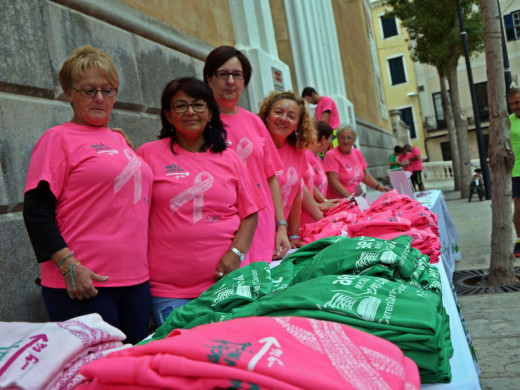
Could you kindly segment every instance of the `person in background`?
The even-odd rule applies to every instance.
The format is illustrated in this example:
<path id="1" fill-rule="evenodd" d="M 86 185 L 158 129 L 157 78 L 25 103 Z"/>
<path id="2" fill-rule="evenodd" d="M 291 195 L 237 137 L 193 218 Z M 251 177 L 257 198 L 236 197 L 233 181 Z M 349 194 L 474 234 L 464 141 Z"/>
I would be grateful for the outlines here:
<path id="1" fill-rule="evenodd" d="M 313 87 L 305 87 L 302 91 L 301 96 L 310 104 L 316 105 L 314 116 L 317 121 L 322 121 L 329 124 L 333 130 L 333 136 L 332 145 L 333 147 L 337 146 L 336 135 L 336 131 L 340 123 L 340 116 L 336 104 L 332 98 L 323 95 L 319 95 Z"/>
<path id="2" fill-rule="evenodd" d="M 414 187 L 420 191 L 424 191 L 425 189 L 422 179 L 421 175 L 422 169 L 422 161 L 421 154 L 419 148 L 406 144 L 403 148 L 404 152 L 408 154 L 407 159 L 409 163 L 409 168 L 412 174 L 411 179 Z"/>
<path id="3" fill-rule="evenodd" d="M 269 95 L 262 101 L 258 115 L 265 124 L 283 162 L 284 166 L 281 172 L 277 172 L 277 176 L 281 189 L 283 203 L 284 215 L 288 223 L 291 247 L 298 248 L 303 245 L 299 235 L 302 195 L 301 191 L 303 186 L 309 187 L 310 183 L 302 183 L 302 178 L 308 170 L 308 166 L 304 151 L 315 141 L 315 132 L 303 99 L 291 91 L 280 92 L 276 91 Z"/>
<path id="4" fill-rule="evenodd" d="M 269 261 L 273 258 L 282 258 L 290 248 L 287 232 L 288 225 L 284 215 L 280 186 L 276 177 L 276 172 L 284 168 L 272 140 L 263 122 L 253 113 L 238 106 L 238 102 L 252 75 L 252 68 L 250 62 L 243 53 L 231 46 L 220 46 L 210 52 L 206 59 L 203 71 L 204 80 L 210 87 L 219 107 L 221 119 L 226 128 L 228 145 L 235 150 L 246 166 L 254 183 L 262 194 L 265 208 L 258 212 L 258 224 L 251 248 L 249 252 L 251 262 L 258 261 Z"/>
<path id="5" fill-rule="evenodd" d="M 26 227 L 38 261 L 41 265 L 42 295 L 51 321 L 64 321 L 84 314 L 99 313 L 103 320 L 123 331 L 127 337 L 126 342 L 134 344 L 148 336 L 150 305 L 150 293 L 147 254 L 148 224 L 152 183 L 152 174 L 147 164 L 138 157 L 120 133 L 112 131 L 108 125 L 119 87 L 119 76 L 113 61 L 104 51 L 87 45 L 75 50 L 64 63 L 59 73 L 59 82 L 74 113 L 71 121 L 51 128 L 44 133 L 34 147 L 28 171 L 25 189 L 24 216 Z"/>
<path id="6" fill-rule="evenodd" d="M 399 171 L 403 170 L 401 164 L 398 160 L 398 158 L 401 154 L 403 152 L 403 148 L 401 146 L 395 145 L 393 153 L 390 154 L 389 159 L 390 170 L 395 171 Z"/>
<path id="7" fill-rule="evenodd" d="M 149 237 L 148 252 L 152 301 L 152 316 L 156 326 L 160 326 L 172 311 L 195 298 L 223 276 L 240 267 L 250 247 L 257 224 L 258 192 L 250 181 L 246 170 L 236 153 L 225 144 L 226 134 L 211 89 L 203 82 L 192 77 L 186 77 L 170 81 L 165 87 L 161 99 L 161 116 L 162 128 L 158 140 L 144 144 L 137 152 L 152 168 L 154 178 L 149 226 Z"/>
<path id="8" fill-rule="evenodd" d="M 367 164 L 363 156 L 362 152 L 354 147 L 357 136 L 354 130 L 349 125 L 340 125 L 337 132 L 338 146 L 326 153 L 323 165 L 327 174 L 328 184 L 326 198 L 348 198 L 354 194 L 356 186 L 362 182 L 369 187 L 379 191 L 387 192 L 391 189 L 383 185 L 379 184 L 367 170 Z"/>
<path id="9" fill-rule="evenodd" d="M 317 141 L 309 148 L 304 151 L 308 162 L 312 186 L 312 193 L 305 187 L 304 189 L 302 213 L 300 225 L 317 221 L 323 218 L 323 212 L 337 205 L 342 200 L 338 199 L 332 199 L 328 200 L 325 196 L 328 184 L 327 175 L 324 170 L 322 160 L 319 155 L 325 152 L 329 149 L 331 142 L 333 130 L 330 125 L 322 121 L 317 121 L 315 129 Z"/>
<path id="10" fill-rule="evenodd" d="M 507 94 L 507 98 L 509 106 L 512 112 L 509 116 L 510 124 L 510 133 L 512 150 L 515 157 L 512 172 L 512 195 L 514 204 L 513 219 L 514 226 L 517 237 L 513 252 L 515 257 L 520 257 L 520 151 L 520 88 L 511 88 Z"/>

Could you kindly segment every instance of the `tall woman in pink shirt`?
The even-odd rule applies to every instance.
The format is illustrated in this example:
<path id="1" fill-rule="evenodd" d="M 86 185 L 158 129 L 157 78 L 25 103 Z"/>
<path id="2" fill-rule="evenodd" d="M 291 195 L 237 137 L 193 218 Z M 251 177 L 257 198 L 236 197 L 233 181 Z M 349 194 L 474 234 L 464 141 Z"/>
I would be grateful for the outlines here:
<path id="1" fill-rule="evenodd" d="M 264 124 L 255 114 L 238 106 L 239 100 L 252 75 L 252 67 L 246 56 L 238 50 L 230 46 L 222 46 L 213 50 L 207 57 L 203 71 L 204 80 L 210 87 L 217 102 L 221 113 L 220 117 L 226 127 L 228 144 L 238 155 L 245 164 L 252 180 L 261 193 L 266 207 L 258 213 L 258 224 L 251 248 L 249 253 L 251 262 L 258 261 L 266 261 L 270 262 L 273 257 L 280 258 L 287 252 L 290 246 L 287 234 L 287 223 L 284 216 L 280 187 L 276 177 L 276 172 L 282 169 L 283 165 Z"/>
<path id="2" fill-rule="evenodd" d="M 324 168 L 327 174 L 328 181 L 327 198 L 347 198 L 354 194 L 356 186 L 362 182 L 369 187 L 379 191 L 390 191 L 388 187 L 379 184 L 367 170 L 367 164 L 361 151 L 353 146 L 356 141 L 357 135 L 353 129 L 347 125 L 340 125 L 337 131 L 338 146 L 326 153 L 324 160 Z"/>
<path id="3" fill-rule="evenodd" d="M 154 178 L 149 228 L 148 252 L 152 301 L 152 317 L 158 327 L 171 311 L 198 296 L 224 275 L 240 267 L 250 247 L 257 223 L 257 211 L 264 206 L 257 190 L 250 181 L 245 167 L 237 155 L 225 142 L 225 132 L 211 89 L 203 82 L 192 77 L 186 77 L 170 81 L 164 89 L 161 100 L 161 115 L 162 127 L 159 140 L 147 143 L 138 149 L 138 153 L 152 168 Z"/>
<path id="4" fill-rule="evenodd" d="M 24 219 L 37 259 L 41 264 L 42 295 L 51 321 L 62 321 L 88 313 L 99 313 L 105 321 L 121 329 L 127 335 L 127 342 L 136 343 L 147 336 L 149 327 L 150 293 L 147 253 L 148 221 L 152 181 L 151 169 L 138 157 L 122 135 L 109 129 L 108 124 L 118 91 L 119 77 L 113 61 L 104 51 L 89 46 L 85 46 L 74 51 L 62 66 L 59 75 L 60 84 L 74 113 L 70 121 L 51 128 L 42 135 L 33 150 L 25 187 Z"/>
<path id="5" fill-rule="evenodd" d="M 303 99 L 290 90 L 286 92 L 273 92 L 263 100 L 258 115 L 266 125 L 284 165 L 282 171 L 276 174 L 281 188 L 284 213 L 289 225 L 290 242 L 293 249 L 303 246 L 299 234 L 302 198 L 303 177 L 309 169 L 305 155 L 305 150 L 315 142 L 316 138 L 315 132 Z M 311 183 L 305 183 L 309 188 Z"/>

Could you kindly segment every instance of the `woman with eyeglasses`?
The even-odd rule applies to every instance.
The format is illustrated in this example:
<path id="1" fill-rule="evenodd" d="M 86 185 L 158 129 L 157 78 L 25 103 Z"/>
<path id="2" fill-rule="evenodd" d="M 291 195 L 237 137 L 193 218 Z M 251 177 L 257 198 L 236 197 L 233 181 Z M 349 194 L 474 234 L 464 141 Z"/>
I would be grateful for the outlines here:
<path id="1" fill-rule="evenodd" d="M 150 293 L 147 257 L 148 220 L 152 185 L 152 173 L 147 164 L 139 158 L 120 133 L 111 130 L 108 125 L 118 90 L 119 76 L 112 59 L 102 50 L 87 45 L 75 50 L 64 63 L 59 73 L 59 82 L 74 113 L 71 120 L 46 131 L 35 145 L 29 166 L 25 189 L 24 220 L 38 261 L 41 265 L 42 295 L 51 321 L 62 321 L 88 313 L 99 313 L 105 321 L 121 329 L 126 335 L 126 342 L 134 344 L 146 337 L 149 329 Z"/>
<path id="2" fill-rule="evenodd" d="M 337 130 L 337 136 L 338 146 L 327 152 L 325 156 L 323 164 L 328 180 L 328 185 L 326 198 L 347 198 L 354 195 L 356 186 L 362 182 L 369 187 L 379 191 L 385 192 L 391 189 L 378 183 L 371 174 L 367 171 L 367 164 L 361 151 L 353 146 L 356 141 L 357 135 L 353 128 L 348 125 L 342 124 Z"/>
<path id="3" fill-rule="evenodd" d="M 253 182 L 260 191 L 266 207 L 258 213 L 258 224 L 251 248 L 249 253 L 251 262 L 258 261 L 265 261 L 270 262 L 272 258 L 282 258 L 290 248 L 287 231 L 288 225 L 285 219 L 280 187 L 276 177 L 276 172 L 282 170 L 283 166 L 272 140 L 263 122 L 253 113 L 238 106 L 239 99 L 250 81 L 252 70 L 250 62 L 243 53 L 231 46 L 221 46 L 210 52 L 206 59 L 203 71 L 204 81 L 210 86 L 220 111 L 222 121 L 226 127 L 228 144 L 238 155 L 245 164 Z"/>
<path id="4" fill-rule="evenodd" d="M 156 325 L 160 326 L 172 311 L 197 297 L 217 280 L 239 267 L 246 260 L 257 223 L 257 211 L 264 206 L 258 192 L 249 179 L 246 169 L 236 153 L 226 145 L 226 132 L 220 119 L 218 107 L 211 90 L 205 83 L 192 77 L 171 80 L 164 88 L 161 100 L 161 116 L 162 128 L 158 140 L 145 144 L 138 149 L 138 153 L 152 168 L 154 179 L 149 227 L 148 257 L 149 261 L 152 299 L 152 316 Z"/>

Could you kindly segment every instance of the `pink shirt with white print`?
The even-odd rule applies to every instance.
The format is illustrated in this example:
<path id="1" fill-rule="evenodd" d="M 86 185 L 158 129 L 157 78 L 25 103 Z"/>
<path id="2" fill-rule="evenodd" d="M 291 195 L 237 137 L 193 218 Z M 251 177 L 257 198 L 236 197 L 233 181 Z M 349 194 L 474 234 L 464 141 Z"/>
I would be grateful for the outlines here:
<path id="1" fill-rule="evenodd" d="M 146 253 L 148 233 L 148 220 L 152 182 L 152 175 L 150 169 L 127 144 L 122 136 L 106 127 L 91 127 L 68 122 L 46 131 L 35 145 L 28 171 L 25 192 L 36 188 L 41 181 L 47 181 L 56 199 L 56 222 L 61 233 L 68 246 L 85 267 L 100 275 L 108 275 L 109 279 L 104 282 L 92 281 L 95 287 L 113 287 L 141 284 L 149 279 Z M 63 277 L 52 260 L 41 264 L 41 281 L 43 286 L 54 288 L 66 288 Z"/>
<path id="2" fill-rule="evenodd" d="M 355 186 L 359 184 L 364 178 L 364 170 L 368 167 L 361 151 L 355 148 L 352 148 L 350 153 L 345 154 L 340 151 L 338 147 L 336 147 L 326 153 L 323 164 L 325 172 L 336 172 L 340 182 L 350 194 L 353 194 L 355 190 Z M 339 197 L 335 190 L 329 185 L 327 189 L 326 198 L 330 199 Z"/>
<path id="3" fill-rule="evenodd" d="M 306 149 L 305 153 L 308 163 L 312 170 L 313 174 L 312 176 L 313 184 L 320 192 L 321 194 L 325 195 L 327 190 L 328 180 L 325 171 L 323 167 L 323 163 L 320 157 L 316 155 L 310 149 Z"/>
<path id="4" fill-rule="evenodd" d="M 235 152 L 230 149 L 217 153 L 210 152 L 192 153 L 174 144 L 175 154 L 170 150 L 170 138 L 166 138 L 145 144 L 138 149 L 138 153 L 152 168 L 154 179 L 150 217 L 148 255 L 149 260 L 151 292 L 153 296 L 169 298 L 196 298 L 214 283 L 214 275 L 220 259 L 229 248 L 242 219 L 257 211 L 261 201 L 257 192 L 250 181 L 246 170 Z"/>
<path id="5" fill-rule="evenodd" d="M 275 212 L 271 194 L 267 179 L 283 168 L 283 164 L 279 157 L 271 137 L 264 124 L 258 116 L 238 106 L 238 115 L 229 115 L 221 114 L 221 120 L 226 126 L 228 143 L 245 164 L 253 183 L 261 192 L 265 208 L 258 212 L 258 224 L 249 254 L 251 262 L 258 261 L 271 261 L 275 247 Z"/>
<path id="6" fill-rule="evenodd" d="M 285 142 L 283 146 L 279 149 L 277 149 L 284 166 L 283 170 L 277 172 L 277 178 L 280 185 L 285 218 L 287 219 L 294 201 L 298 188 L 302 188 L 302 177 L 308 169 L 308 165 L 304 152 L 298 150 L 293 146 Z"/>

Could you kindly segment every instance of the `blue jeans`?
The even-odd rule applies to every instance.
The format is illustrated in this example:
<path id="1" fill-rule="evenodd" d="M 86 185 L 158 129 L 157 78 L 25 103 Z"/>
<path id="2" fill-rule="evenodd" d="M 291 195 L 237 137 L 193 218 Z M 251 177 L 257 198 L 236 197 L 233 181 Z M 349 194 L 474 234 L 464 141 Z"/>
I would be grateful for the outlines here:
<path id="1" fill-rule="evenodd" d="M 172 298 L 156 297 L 152 296 L 152 311 L 151 309 L 152 318 L 156 327 L 161 326 L 164 321 L 172 311 L 178 308 L 191 301 L 193 299 L 185 298 Z"/>

